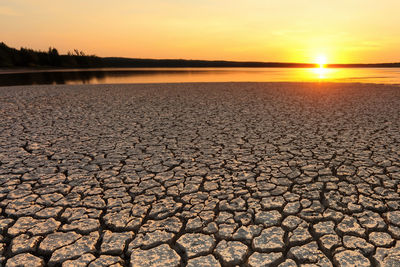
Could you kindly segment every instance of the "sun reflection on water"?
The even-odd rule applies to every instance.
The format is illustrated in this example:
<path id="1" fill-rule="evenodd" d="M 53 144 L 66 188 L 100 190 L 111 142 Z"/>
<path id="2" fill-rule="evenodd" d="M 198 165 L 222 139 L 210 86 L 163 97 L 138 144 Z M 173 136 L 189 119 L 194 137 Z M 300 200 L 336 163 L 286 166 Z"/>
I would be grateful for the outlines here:
<path id="1" fill-rule="evenodd" d="M 32 72 L 8 74 L 0 74 L 0 86 L 11 85 L 40 84 L 64 83 L 71 84 L 80 84 L 87 83 L 91 84 L 142 83 L 160 83 L 195 82 L 317 82 L 321 83 L 330 82 L 358 82 L 400 84 L 400 72 L 398 68 L 330 68 L 325 66 L 322 68 L 318 67 L 312 68 L 174 68 L 162 69 L 136 68 L 89 70 L 80 70 L 82 69 L 41 72 Z"/>
<path id="2" fill-rule="evenodd" d="M 318 67 L 320 68 L 315 68 L 311 69 L 314 74 L 315 74 L 318 79 L 327 79 L 328 77 L 328 75 L 331 71 L 332 70 L 324 67 Z"/>

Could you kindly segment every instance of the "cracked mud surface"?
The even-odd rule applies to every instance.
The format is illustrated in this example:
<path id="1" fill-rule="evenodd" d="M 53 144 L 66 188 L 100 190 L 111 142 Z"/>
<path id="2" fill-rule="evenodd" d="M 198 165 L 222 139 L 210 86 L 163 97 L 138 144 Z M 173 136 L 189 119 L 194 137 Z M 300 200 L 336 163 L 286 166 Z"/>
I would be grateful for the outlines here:
<path id="1" fill-rule="evenodd" d="M 98 85 L 92 86 L 40 86 L 0 88 L 0 265 L 14 266 L 292 266 L 400 266 L 400 88 L 395 86 L 351 84 L 241 83 L 199 84 Z"/>

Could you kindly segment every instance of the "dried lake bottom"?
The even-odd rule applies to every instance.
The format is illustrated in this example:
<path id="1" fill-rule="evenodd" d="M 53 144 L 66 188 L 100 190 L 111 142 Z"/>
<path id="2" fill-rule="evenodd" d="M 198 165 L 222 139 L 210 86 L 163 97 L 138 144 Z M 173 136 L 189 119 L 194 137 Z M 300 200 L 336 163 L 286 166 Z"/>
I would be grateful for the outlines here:
<path id="1" fill-rule="evenodd" d="M 2 265 L 10 266 L 178 266 L 301 266 L 400 266 L 400 87 L 392 85 L 316 83 L 193 83 L 189 84 L 158 84 L 1 87 L 0 92 L 0 248 Z"/>

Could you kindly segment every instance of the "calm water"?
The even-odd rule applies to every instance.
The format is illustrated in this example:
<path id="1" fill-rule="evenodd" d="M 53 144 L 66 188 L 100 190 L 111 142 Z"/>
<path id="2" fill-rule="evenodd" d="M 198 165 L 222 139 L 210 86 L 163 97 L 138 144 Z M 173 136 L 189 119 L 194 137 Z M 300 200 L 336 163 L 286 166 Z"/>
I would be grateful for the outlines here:
<path id="1" fill-rule="evenodd" d="M 0 86 L 17 85 L 46 84 L 94 84 L 137 83 L 164 83 L 187 82 L 209 82 L 254 81 L 259 82 L 266 81 L 294 81 L 299 82 L 318 81 L 378 83 L 400 84 L 400 68 L 357 68 L 335 69 L 280 68 L 172 68 L 166 69 L 126 68 L 124 69 L 79 69 L 57 70 L 35 71 L 0 71 Z"/>

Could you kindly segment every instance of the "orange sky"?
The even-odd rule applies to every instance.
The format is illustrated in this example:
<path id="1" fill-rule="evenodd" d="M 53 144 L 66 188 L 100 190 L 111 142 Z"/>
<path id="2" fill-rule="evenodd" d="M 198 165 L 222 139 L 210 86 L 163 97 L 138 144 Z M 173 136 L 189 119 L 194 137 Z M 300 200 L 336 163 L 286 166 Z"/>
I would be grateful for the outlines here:
<path id="1" fill-rule="evenodd" d="M 62 54 L 75 48 L 100 56 L 116 56 L 150 58 L 214 59 L 295 62 L 314 62 L 317 57 L 324 55 L 329 63 L 347 63 L 400 62 L 400 0 L 392 0 L 232 0 L 150 0 L 146 1 L 122 0 L 1 0 L 0 5 L 0 40 L 13 47 L 27 47 L 44 50 L 51 46 L 57 47 Z"/>

